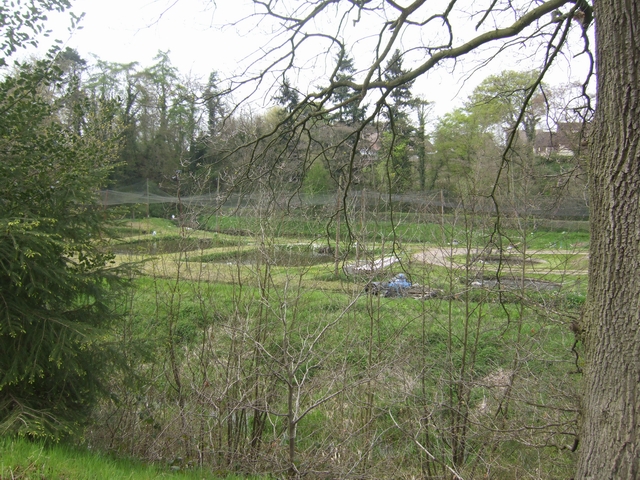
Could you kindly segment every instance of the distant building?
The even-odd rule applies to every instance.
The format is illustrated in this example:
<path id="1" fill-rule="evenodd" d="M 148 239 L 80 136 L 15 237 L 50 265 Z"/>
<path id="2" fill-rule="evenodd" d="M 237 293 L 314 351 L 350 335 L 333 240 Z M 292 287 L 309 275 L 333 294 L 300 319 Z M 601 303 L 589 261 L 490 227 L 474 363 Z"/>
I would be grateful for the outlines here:
<path id="1" fill-rule="evenodd" d="M 537 130 L 534 143 L 534 151 L 537 155 L 544 156 L 556 155 L 561 156 L 574 156 L 585 146 L 586 134 L 583 123 L 578 122 L 559 122 L 557 126 L 556 132 Z"/>
<path id="2" fill-rule="evenodd" d="M 364 128 L 362 133 L 359 146 L 360 148 L 359 152 L 363 160 L 363 166 L 368 166 L 375 161 L 382 146 L 382 137 L 379 130 L 370 126 Z"/>

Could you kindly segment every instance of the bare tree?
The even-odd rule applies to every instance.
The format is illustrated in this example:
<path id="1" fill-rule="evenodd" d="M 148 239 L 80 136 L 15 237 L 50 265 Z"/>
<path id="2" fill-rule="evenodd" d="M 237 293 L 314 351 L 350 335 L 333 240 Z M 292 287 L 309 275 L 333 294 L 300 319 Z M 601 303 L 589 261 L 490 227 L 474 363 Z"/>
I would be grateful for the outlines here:
<path id="1" fill-rule="evenodd" d="M 639 251 L 640 207 L 638 197 L 640 174 L 637 120 L 640 100 L 637 67 L 640 55 L 637 39 L 640 13 L 632 0 L 589 3 L 585 0 L 511 1 L 496 0 L 488 3 L 453 1 L 438 5 L 425 1 L 366 0 L 305 2 L 254 0 L 256 14 L 263 22 L 274 21 L 280 26 L 263 52 L 266 60 L 257 74 L 237 80 L 236 89 L 251 82 L 264 85 L 273 74 L 299 73 L 304 61 L 309 64 L 308 52 L 316 51 L 315 64 L 327 64 L 327 83 L 322 89 L 306 92 L 281 127 L 303 130 L 310 120 L 333 113 L 346 104 L 368 102 L 372 105 L 360 128 L 374 121 L 385 108 L 394 91 L 440 68 L 452 68 L 465 57 L 473 60 L 471 72 L 508 52 L 517 51 L 540 62 L 536 81 L 539 85 L 553 63 L 564 56 L 572 56 L 575 47 L 589 59 L 584 91 L 594 72 L 589 40 L 594 17 L 597 23 L 598 103 L 591 144 L 590 169 L 591 210 L 590 283 L 586 312 L 575 329 L 585 340 L 588 358 L 578 478 L 636 478 L 640 471 L 638 434 L 640 337 L 636 334 L 640 310 Z M 335 75 L 336 60 L 344 50 L 354 57 L 358 74 L 349 79 Z M 395 78 L 384 78 L 383 66 L 399 48 L 407 71 Z M 496 179 L 508 170 L 510 148 L 517 134 L 513 129 Z M 339 104 L 330 103 L 336 91 L 347 87 L 354 93 Z M 496 183 L 492 196 L 496 213 L 500 213 Z M 525 96 L 525 106 L 533 97 L 536 83 Z M 524 105 L 516 121 L 522 123 L 526 112 Z M 346 198 L 350 185 L 348 180 L 343 189 Z M 265 139 L 279 134 L 275 131 L 265 134 Z M 243 167 L 249 174 L 252 160 Z"/>

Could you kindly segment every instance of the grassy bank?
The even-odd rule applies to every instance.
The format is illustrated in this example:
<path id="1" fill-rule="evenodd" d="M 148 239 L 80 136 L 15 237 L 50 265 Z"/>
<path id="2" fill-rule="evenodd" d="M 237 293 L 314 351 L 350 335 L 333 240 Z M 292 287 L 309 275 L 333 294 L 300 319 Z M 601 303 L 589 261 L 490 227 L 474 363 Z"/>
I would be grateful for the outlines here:
<path id="1" fill-rule="evenodd" d="M 162 479 L 183 480 L 244 480 L 255 479 L 259 477 L 231 476 L 221 476 L 203 469 L 192 469 L 187 465 L 181 465 L 178 459 L 171 465 L 148 465 L 133 459 L 116 458 L 92 451 L 61 444 L 47 445 L 43 443 L 5 437 L 0 439 L 0 479 L 23 480 L 33 479 L 44 480 L 115 480 L 119 479 L 140 480 Z"/>

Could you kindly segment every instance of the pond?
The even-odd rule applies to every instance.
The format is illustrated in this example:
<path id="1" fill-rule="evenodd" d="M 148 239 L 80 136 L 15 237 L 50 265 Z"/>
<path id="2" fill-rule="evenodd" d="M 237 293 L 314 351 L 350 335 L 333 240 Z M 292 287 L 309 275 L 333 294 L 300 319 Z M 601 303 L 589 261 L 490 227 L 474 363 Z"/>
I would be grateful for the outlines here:
<path id="1" fill-rule="evenodd" d="M 200 256 L 191 258 L 190 261 L 199 262 L 228 263 L 247 265 L 253 265 L 259 263 L 268 263 L 272 265 L 286 267 L 299 267 L 312 266 L 325 263 L 333 262 L 334 258 L 332 254 L 317 252 L 308 245 L 277 245 L 267 249 L 252 248 L 248 249 L 208 253 Z"/>
<path id="2" fill-rule="evenodd" d="M 238 244 L 228 239 L 176 237 L 150 237 L 152 238 L 138 240 L 119 244 L 113 246 L 112 251 L 117 254 L 141 255 L 148 254 L 150 255 L 183 252 L 208 249 L 212 248 L 234 246 Z"/>

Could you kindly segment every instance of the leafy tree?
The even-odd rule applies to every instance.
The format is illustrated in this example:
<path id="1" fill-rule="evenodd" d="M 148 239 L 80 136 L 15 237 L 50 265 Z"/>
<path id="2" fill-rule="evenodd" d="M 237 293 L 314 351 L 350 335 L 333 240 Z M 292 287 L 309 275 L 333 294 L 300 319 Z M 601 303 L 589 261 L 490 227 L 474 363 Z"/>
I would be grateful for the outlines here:
<path id="1" fill-rule="evenodd" d="M 105 340 L 104 334 L 115 314 L 111 308 L 110 298 L 119 282 L 117 271 L 110 263 L 112 257 L 106 249 L 105 222 L 108 213 L 97 207 L 97 193 L 111 171 L 118 152 L 118 125 L 114 118 L 115 113 L 110 103 L 102 103 L 101 109 L 85 112 L 82 131 L 61 120 L 59 105 L 65 105 L 64 97 L 59 103 L 41 92 L 64 80 L 59 69 L 51 69 L 51 58 L 34 64 L 21 66 L 16 74 L 4 78 L 0 84 L 0 201 L 2 205 L 0 219 L 0 432 L 13 432 L 34 437 L 40 436 L 59 437 L 70 433 L 81 424 L 104 389 L 104 375 L 116 361 Z"/>
<path id="2" fill-rule="evenodd" d="M 212 70 L 202 93 L 206 116 L 206 130 L 196 134 L 196 119 L 194 115 L 192 124 L 194 128 L 191 149 L 191 158 L 190 167 L 193 172 L 206 168 L 210 175 L 218 178 L 225 166 L 225 120 L 227 113 L 227 105 L 224 91 L 220 88 L 220 80 L 218 72 Z M 194 109 L 193 114 L 197 105 L 193 105 Z"/>
<path id="3" fill-rule="evenodd" d="M 175 97 L 178 80 L 178 71 L 171 63 L 168 52 L 159 51 L 154 59 L 156 63 L 141 72 L 141 87 L 139 120 L 140 134 L 138 138 L 142 159 L 143 178 L 151 178 L 158 182 L 171 178 L 180 166 L 179 151 L 176 150 L 174 131 L 170 122 L 170 110 Z"/>
<path id="4" fill-rule="evenodd" d="M 532 90 L 537 90 L 540 96 L 542 86 L 537 83 L 538 72 L 523 72 L 508 70 L 496 75 L 489 76 L 476 87 L 467 104 L 467 108 L 480 116 L 487 125 L 496 125 L 499 129 L 500 135 L 499 140 L 503 141 L 504 133 L 521 126 L 525 133 L 528 141 L 532 143 L 535 136 L 536 126 L 544 113 L 539 103 L 525 102 Z M 526 106 L 518 126 L 517 124 L 524 104 Z"/>
<path id="5" fill-rule="evenodd" d="M 427 147 L 429 143 L 426 132 L 427 118 L 431 103 L 423 98 L 418 97 L 413 99 L 412 106 L 416 111 L 418 118 L 418 128 L 416 132 L 415 145 L 416 143 L 416 151 L 418 158 L 418 169 L 420 190 L 424 191 L 426 187 L 426 173 L 427 167 L 426 163 Z"/>
<path id="6" fill-rule="evenodd" d="M 219 134 L 226 115 L 227 108 L 225 104 L 224 93 L 219 86 L 220 80 L 218 72 L 214 71 L 210 73 L 206 87 L 203 96 L 207 112 L 207 117 L 208 135 L 212 138 Z"/>
<path id="7" fill-rule="evenodd" d="M 120 165 L 112 174 L 113 180 L 129 182 L 133 179 L 142 178 L 139 173 L 141 160 L 138 142 L 139 130 L 139 120 L 138 115 L 140 108 L 138 100 L 141 94 L 141 77 L 138 71 L 138 64 L 134 62 L 126 64 L 114 63 L 96 59 L 95 65 L 90 69 L 88 77 L 84 84 L 85 89 L 94 103 L 105 102 L 118 102 L 118 118 L 122 126 L 122 147 L 120 153 Z"/>
<path id="8" fill-rule="evenodd" d="M 310 167 L 305 176 L 303 184 L 303 191 L 308 194 L 314 195 L 315 194 L 325 194 L 330 192 L 332 188 L 331 176 L 325 167 L 321 162 L 314 162 L 314 164 Z"/>
<path id="9" fill-rule="evenodd" d="M 389 132 L 384 132 L 382 138 L 383 162 L 379 164 L 379 174 L 381 183 L 388 186 L 392 192 L 397 193 L 403 192 L 409 190 L 412 186 L 412 167 L 410 161 L 411 149 L 409 145 L 409 139 L 392 134 Z"/>
<path id="10" fill-rule="evenodd" d="M 5 1 L 0 8 L 0 34 L 2 38 L 0 42 L 0 66 L 6 65 L 8 58 L 20 48 L 38 45 L 39 36 L 51 33 L 45 30 L 45 24 L 48 13 L 52 11 L 62 12 L 71 7 L 71 0 L 36 0 L 29 2 L 12 2 L 9 6 Z M 71 14 L 72 25 L 75 25 L 80 18 Z"/>
<path id="11" fill-rule="evenodd" d="M 356 102 L 350 101 L 356 94 L 352 87 L 346 86 L 340 86 L 335 88 L 331 99 L 337 108 L 336 112 L 332 116 L 332 120 L 346 125 L 352 125 L 364 120 L 366 107 L 362 107 Z M 337 59 L 335 81 L 340 83 L 351 82 L 355 79 L 353 75 L 356 72 L 354 60 L 341 51 Z"/>
<path id="12" fill-rule="evenodd" d="M 143 179 L 152 179 L 160 183 L 173 176 L 176 170 L 192 168 L 206 156 L 206 141 L 200 119 L 204 113 L 200 98 L 202 87 L 189 79 L 182 78 L 171 63 L 168 52 L 159 52 L 155 58 L 156 63 L 148 68 L 141 69 L 137 63 L 115 64 L 98 60 L 86 84 L 90 96 L 95 102 L 104 99 L 117 101 L 119 106 L 118 115 L 124 127 L 123 134 L 124 145 L 121 151 L 122 166 L 115 172 L 115 180 L 127 183 Z M 221 112 L 217 112 L 221 124 Z"/>
<path id="13" fill-rule="evenodd" d="M 389 89 L 389 97 L 392 101 L 388 103 L 388 116 L 389 120 L 398 125 L 402 129 L 406 129 L 409 122 L 408 117 L 408 111 L 413 103 L 413 96 L 411 91 L 414 81 L 412 80 L 407 82 L 400 82 L 395 88 Z M 388 83 L 394 83 L 407 74 L 403 67 L 403 59 L 402 54 L 399 49 L 396 49 L 386 65 L 383 75 L 384 81 Z"/>
<path id="14" fill-rule="evenodd" d="M 508 158 L 510 163 L 509 174 L 510 183 L 509 190 L 514 194 L 514 184 L 520 187 L 531 184 L 534 169 L 533 148 L 537 124 L 545 113 L 540 103 L 531 104 L 522 110 L 526 97 L 536 84 L 537 76 L 534 72 L 505 71 L 499 74 L 487 77 L 473 92 L 463 108 L 444 115 L 439 121 L 434 134 L 436 152 L 429 168 L 430 188 L 435 188 L 438 180 L 441 188 L 459 192 L 478 189 L 481 184 L 484 195 L 491 190 L 499 165 L 494 159 L 499 159 L 512 131 L 517 133 L 509 145 Z"/>
<path id="15" fill-rule="evenodd" d="M 279 88 L 277 93 L 274 97 L 275 102 L 284 108 L 285 112 L 289 114 L 293 112 L 297 108 L 300 103 L 300 94 L 296 89 L 292 87 L 288 79 L 284 76 L 282 83 Z"/>
<path id="16" fill-rule="evenodd" d="M 198 119 L 197 91 L 195 86 L 180 83 L 176 85 L 174 95 L 174 100 L 169 110 L 169 122 L 172 127 L 172 141 L 176 152 L 181 162 L 190 160 L 190 151 L 193 147 L 193 141 L 198 135 L 200 129 Z"/>
<path id="17" fill-rule="evenodd" d="M 412 153 L 411 135 L 412 129 L 409 119 L 409 112 L 413 102 L 413 97 L 410 89 L 415 82 L 411 81 L 406 83 L 402 83 L 395 88 L 388 90 L 388 97 L 383 114 L 388 122 L 387 127 L 389 131 L 383 136 L 383 164 L 382 168 L 383 180 L 394 192 L 402 192 L 412 187 L 410 157 Z M 393 83 L 407 73 L 403 68 L 403 59 L 400 50 L 396 49 L 386 65 L 383 74 L 384 81 Z"/>
<path id="18" fill-rule="evenodd" d="M 492 138 L 478 123 L 478 118 L 462 109 L 458 109 L 446 114 L 439 120 L 434 133 L 434 145 L 436 152 L 428 170 L 428 188 L 432 190 L 438 188 L 459 192 L 466 191 L 471 187 L 478 184 L 474 180 L 475 174 L 479 169 L 484 152 L 488 145 L 492 144 Z M 495 175 L 495 167 L 486 172 L 490 175 Z M 498 153 L 494 147 L 493 157 Z M 490 182 L 490 178 L 485 178 L 485 182 Z"/>
<path id="19" fill-rule="evenodd" d="M 87 68 L 87 64 L 86 60 L 82 59 L 76 50 L 67 47 L 57 55 L 55 63 L 62 73 L 61 77 L 63 80 L 54 86 L 54 95 L 57 100 L 59 110 L 65 123 L 76 130 L 77 133 L 81 133 L 84 127 L 84 115 L 87 105 L 88 98 L 82 84 L 83 80 L 83 74 Z"/>
<path id="20" fill-rule="evenodd" d="M 547 104 L 552 91 L 538 79 L 539 73 L 534 71 L 522 72 L 508 70 L 496 75 L 489 76 L 476 87 L 466 104 L 466 109 L 476 118 L 476 122 L 493 135 L 495 143 L 506 149 L 502 156 L 509 161 L 509 167 L 503 179 L 508 183 L 507 189 L 510 193 L 510 197 L 522 205 L 532 202 L 532 195 L 553 191 L 559 179 L 555 171 L 534 155 L 534 148 L 536 137 L 541 119 L 548 118 Z"/>

